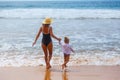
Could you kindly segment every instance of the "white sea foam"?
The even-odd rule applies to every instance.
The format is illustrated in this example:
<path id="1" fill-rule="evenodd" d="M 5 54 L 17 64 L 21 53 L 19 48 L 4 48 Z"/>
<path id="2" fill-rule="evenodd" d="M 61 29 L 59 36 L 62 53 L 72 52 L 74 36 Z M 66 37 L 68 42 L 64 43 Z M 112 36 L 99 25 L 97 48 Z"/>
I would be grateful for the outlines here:
<path id="1" fill-rule="evenodd" d="M 120 10 L 116 10 L 104 9 L 5 9 L 7 10 L 3 9 L 5 10 L 0 10 L 0 18 L 17 18 L 21 19 L 30 18 L 39 18 L 37 19 L 48 17 L 46 16 L 51 17 L 57 19 L 96 19 L 103 18 L 107 19 L 105 18 L 112 19 L 120 19 Z"/>
<path id="2" fill-rule="evenodd" d="M 71 61 L 67 64 L 70 66 L 77 65 L 75 66 L 86 65 L 120 65 L 120 55 L 116 54 L 115 54 L 112 52 L 97 52 L 93 55 L 89 54 L 92 53 L 93 52 L 88 52 L 88 55 L 87 53 L 86 55 L 87 52 L 84 53 L 86 54 L 83 53 L 81 55 L 77 55 L 81 53 L 72 54 L 70 60 Z M 35 55 L 37 54 L 29 54 L 13 53 L 14 52 L 10 53 L 11 52 L 7 53 L 7 52 L 3 54 L 1 52 L 0 57 L 0 67 L 4 67 L 13 66 L 17 67 L 24 66 L 37 66 L 41 65 L 41 66 L 45 65 L 44 56 L 39 54 Z M 64 59 L 62 54 L 58 55 L 60 56 L 53 56 L 51 63 L 53 65 L 61 65 L 63 63 L 63 59 Z"/>

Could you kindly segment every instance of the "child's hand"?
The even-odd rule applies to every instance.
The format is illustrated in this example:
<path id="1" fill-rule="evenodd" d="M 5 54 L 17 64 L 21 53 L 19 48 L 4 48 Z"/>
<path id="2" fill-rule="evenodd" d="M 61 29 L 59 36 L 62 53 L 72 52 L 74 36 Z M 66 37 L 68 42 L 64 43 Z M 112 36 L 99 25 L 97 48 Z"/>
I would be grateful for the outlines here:
<path id="1" fill-rule="evenodd" d="M 75 53 L 74 49 L 73 52 L 74 53 Z"/>
<path id="2" fill-rule="evenodd" d="M 72 50 L 73 53 L 76 53 L 74 52 L 76 51 Z"/>
<path id="3" fill-rule="evenodd" d="M 61 38 L 59 38 L 59 45 L 61 45 Z"/>
<path id="4" fill-rule="evenodd" d="M 60 45 L 62 45 L 60 41 L 59 44 Z"/>
<path id="5" fill-rule="evenodd" d="M 74 51 L 71 52 L 73 53 L 71 54 L 76 55 L 76 52 Z"/>

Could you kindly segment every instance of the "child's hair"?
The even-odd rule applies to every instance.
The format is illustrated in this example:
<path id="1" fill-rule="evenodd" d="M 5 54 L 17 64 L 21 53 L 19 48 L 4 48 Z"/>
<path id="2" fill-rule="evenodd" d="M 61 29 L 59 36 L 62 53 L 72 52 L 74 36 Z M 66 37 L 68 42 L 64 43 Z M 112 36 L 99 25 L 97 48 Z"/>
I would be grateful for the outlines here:
<path id="1" fill-rule="evenodd" d="M 64 37 L 64 41 L 65 43 L 69 43 L 69 38 L 68 37 Z"/>

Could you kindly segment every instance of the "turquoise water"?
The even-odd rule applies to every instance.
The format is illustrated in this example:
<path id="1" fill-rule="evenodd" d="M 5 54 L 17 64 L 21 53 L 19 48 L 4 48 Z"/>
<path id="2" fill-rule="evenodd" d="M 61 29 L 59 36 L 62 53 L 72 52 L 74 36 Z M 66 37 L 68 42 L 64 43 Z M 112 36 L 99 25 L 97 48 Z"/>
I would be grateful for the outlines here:
<path id="1" fill-rule="evenodd" d="M 48 8 L 57 9 L 55 8 L 64 9 L 120 9 L 120 1 L 19 1 L 21 2 L 17 1 L 2 1 L 4 2 L 0 2 L 0 8 L 3 9 L 8 8 L 6 9 L 21 8 Z"/>

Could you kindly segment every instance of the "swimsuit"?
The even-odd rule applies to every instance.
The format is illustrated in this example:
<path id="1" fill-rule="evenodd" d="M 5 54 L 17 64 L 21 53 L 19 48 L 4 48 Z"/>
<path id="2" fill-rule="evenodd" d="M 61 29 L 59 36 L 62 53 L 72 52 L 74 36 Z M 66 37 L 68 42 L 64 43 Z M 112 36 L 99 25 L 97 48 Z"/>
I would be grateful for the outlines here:
<path id="1" fill-rule="evenodd" d="M 48 45 L 52 40 L 49 32 L 48 34 L 43 33 L 42 43 L 46 46 L 48 46 Z"/>

